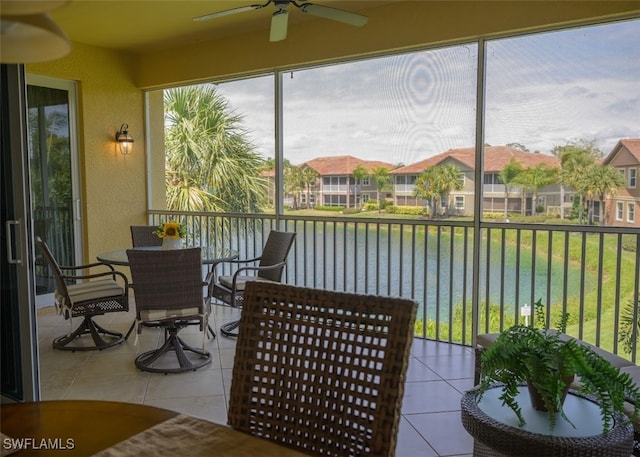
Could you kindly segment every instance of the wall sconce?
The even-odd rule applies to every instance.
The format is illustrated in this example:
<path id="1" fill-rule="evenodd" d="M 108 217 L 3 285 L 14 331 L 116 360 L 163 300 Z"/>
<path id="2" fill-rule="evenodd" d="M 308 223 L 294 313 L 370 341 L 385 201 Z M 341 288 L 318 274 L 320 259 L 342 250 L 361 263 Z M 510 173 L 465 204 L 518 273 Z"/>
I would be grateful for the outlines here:
<path id="1" fill-rule="evenodd" d="M 134 140 L 128 133 L 128 124 L 122 124 L 119 131 L 116 133 L 115 138 L 116 142 L 119 144 L 120 150 L 123 155 L 130 154 Z"/>

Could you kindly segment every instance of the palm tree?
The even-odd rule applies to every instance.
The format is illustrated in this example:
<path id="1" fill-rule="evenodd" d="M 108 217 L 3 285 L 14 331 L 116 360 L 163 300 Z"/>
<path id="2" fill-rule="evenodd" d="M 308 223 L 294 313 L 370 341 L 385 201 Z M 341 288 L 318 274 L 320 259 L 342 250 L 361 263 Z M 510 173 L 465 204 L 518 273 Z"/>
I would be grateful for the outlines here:
<path id="1" fill-rule="evenodd" d="M 415 184 L 414 195 L 418 198 L 422 198 L 427 200 L 430 210 L 432 219 L 435 213 L 437 213 L 436 202 L 440 196 L 436 184 L 437 179 L 436 174 L 436 167 L 429 167 L 417 177 Z"/>
<path id="2" fill-rule="evenodd" d="M 360 202 L 361 205 L 361 200 L 358 198 L 361 193 L 361 188 L 363 180 L 369 176 L 369 172 L 360 164 L 353 170 L 352 174 L 356 184 L 356 202 Z"/>
<path id="3" fill-rule="evenodd" d="M 373 170 L 373 175 L 375 180 L 376 188 L 376 196 L 378 204 L 378 212 L 381 212 L 381 205 L 380 192 L 385 191 L 390 189 L 391 176 L 390 176 L 388 168 L 384 167 L 378 167 Z"/>
<path id="4" fill-rule="evenodd" d="M 307 209 L 310 208 L 310 204 L 311 186 L 314 185 L 319 175 L 316 170 L 315 170 L 309 166 L 304 166 L 300 172 L 300 178 L 307 191 L 306 200 L 306 205 Z"/>
<path id="5" fill-rule="evenodd" d="M 444 198 L 447 202 L 447 206 L 450 206 L 449 201 L 449 195 L 452 190 L 460 190 L 462 187 L 462 172 L 454 165 L 447 164 L 434 166 L 427 168 L 416 180 L 414 193 L 417 197 L 427 199 L 430 203 L 431 211 L 439 216 L 439 202 Z"/>
<path id="6" fill-rule="evenodd" d="M 514 181 L 517 177 L 522 171 L 521 165 L 512 158 L 509 162 L 498 174 L 499 177 L 505 187 L 504 208 L 504 216 L 506 220 L 508 217 L 508 203 L 510 195 L 511 187 Z"/>
<path id="7" fill-rule="evenodd" d="M 462 173 L 459 168 L 454 165 L 448 164 L 444 165 L 440 165 L 435 167 L 437 170 L 437 177 L 436 182 L 440 194 L 447 203 L 447 212 L 451 206 L 449 197 L 452 190 L 461 190 L 463 186 L 462 179 Z"/>
<path id="8" fill-rule="evenodd" d="M 259 173 L 263 161 L 246 138 L 246 133 L 240 126 L 241 116 L 232 113 L 226 99 L 218 93 L 213 85 L 179 87 L 167 90 L 164 95 L 166 134 L 165 138 L 166 164 L 167 206 L 169 210 L 225 212 L 261 212 L 267 194 L 266 183 Z"/>
<path id="9" fill-rule="evenodd" d="M 587 194 L 589 185 L 589 181 L 586 177 L 591 167 L 595 165 L 598 158 L 602 157 L 602 153 L 595 144 L 595 141 L 582 140 L 576 143 L 571 142 L 565 145 L 554 147 L 551 152 L 559 158 L 561 163 L 561 167 L 559 175 L 560 183 L 568 185 L 577 193 L 579 198 L 578 211 L 578 219 L 582 223 L 584 215 L 584 207 L 587 200 Z"/>
<path id="10" fill-rule="evenodd" d="M 295 210 L 299 209 L 299 204 L 298 202 L 300 193 L 304 190 L 305 186 L 302 174 L 302 169 L 294 165 L 289 165 L 284 168 L 284 191 L 285 195 L 293 195 L 293 209 Z"/>
<path id="11" fill-rule="evenodd" d="M 600 219 L 601 225 L 604 221 L 604 216 L 606 215 L 605 206 L 605 200 L 607 195 L 615 195 L 620 187 L 623 187 L 625 183 L 621 174 L 614 168 L 608 165 L 593 164 L 587 172 L 584 180 L 589 183 L 587 186 L 587 194 L 592 197 L 589 212 L 589 224 L 593 224 L 593 200 L 598 199 L 600 206 Z"/>
<path id="12" fill-rule="evenodd" d="M 524 187 L 523 190 L 526 189 L 532 191 L 532 215 L 535 216 L 537 212 L 537 198 L 538 190 L 543 187 L 556 181 L 556 170 L 540 163 L 530 168 L 524 170 L 512 181 Z"/>

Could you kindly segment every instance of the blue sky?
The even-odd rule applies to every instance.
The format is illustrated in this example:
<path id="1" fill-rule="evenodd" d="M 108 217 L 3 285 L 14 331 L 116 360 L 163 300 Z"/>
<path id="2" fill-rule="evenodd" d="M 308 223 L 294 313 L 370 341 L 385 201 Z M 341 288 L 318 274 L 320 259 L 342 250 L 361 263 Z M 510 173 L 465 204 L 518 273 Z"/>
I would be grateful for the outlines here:
<path id="1" fill-rule="evenodd" d="M 408 164 L 452 148 L 473 146 L 475 141 L 476 107 L 477 43 L 460 45 L 295 71 L 286 74 L 283 80 L 284 108 L 284 156 L 294 163 L 301 163 L 314 157 L 349 154 L 366 159 Z M 485 142 L 494 145 L 520 142 L 531 150 L 547 153 L 555 146 L 582 139 L 594 139 L 606 155 L 620 138 L 640 138 L 640 20 L 636 20 L 487 41 Z M 244 116 L 244 125 L 259 152 L 266 156 L 273 156 L 274 100 L 272 76 L 218 85 L 235 110 Z"/>

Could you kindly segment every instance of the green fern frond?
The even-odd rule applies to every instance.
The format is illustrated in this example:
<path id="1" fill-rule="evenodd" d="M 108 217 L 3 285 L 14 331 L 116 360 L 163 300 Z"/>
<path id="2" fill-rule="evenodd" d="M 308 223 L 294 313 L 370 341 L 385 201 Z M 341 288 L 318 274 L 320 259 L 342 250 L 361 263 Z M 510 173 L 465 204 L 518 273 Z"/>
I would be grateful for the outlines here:
<path id="1" fill-rule="evenodd" d="M 502 332 L 491 347 L 482 353 L 482 371 L 480 383 L 477 389 L 480 395 L 497 383 L 502 384 L 501 401 L 515 413 L 521 426 L 525 424 L 520 406 L 516 401 L 521 386 L 529 381 L 541 395 L 542 400 L 549 412 L 550 429 L 556 426 L 558 414 L 570 423 L 562 408 L 562 396 L 567 384 L 563 378 L 573 379 L 574 374 L 580 377 L 581 391 L 594 397 L 600 407 L 604 433 L 612 428 L 614 413 L 624 413 L 626 400 L 635 405 L 640 405 L 640 390 L 629 376 L 618 369 L 590 348 L 573 339 L 562 337 L 557 333 L 521 325 L 516 325 Z M 634 406 L 633 419 L 638 418 L 638 406 Z"/>

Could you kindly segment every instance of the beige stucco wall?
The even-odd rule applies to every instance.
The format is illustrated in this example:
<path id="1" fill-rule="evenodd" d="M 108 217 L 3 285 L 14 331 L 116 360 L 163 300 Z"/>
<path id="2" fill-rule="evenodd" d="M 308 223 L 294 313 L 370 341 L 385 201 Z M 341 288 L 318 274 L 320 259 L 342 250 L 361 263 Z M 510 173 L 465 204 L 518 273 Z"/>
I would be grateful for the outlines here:
<path id="1" fill-rule="evenodd" d="M 148 191 L 149 195 L 149 207 L 153 209 L 160 210 L 167 208 L 166 201 L 165 161 L 164 134 L 165 130 L 164 121 L 163 91 L 159 90 L 147 91 L 147 114 L 148 118 L 147 123 L 149 131 L 148 138 L 148 151 L 149 187 Z"/>
<path id="2" fill-rule="evenodd" d="M 79 136 L 79 158 L 81 179 L 84 255 L 86 260 L 95 260 L 96 254 L 102 251 L 129 246 L 131 242 L 129 225 L 146 223 L 146 202 L 143 92 L 134 85 L 130 69 L 134 57 L 95 47 L 74 44 L 72 52 L 64 58 L 54 61 L 26 66 L 27 73 L 40 74 L 78 82 Z M 115 132 L 126 122 L 135 141 L 132 154 L 125 156 L 120 153 L 115 142 Z"/>

